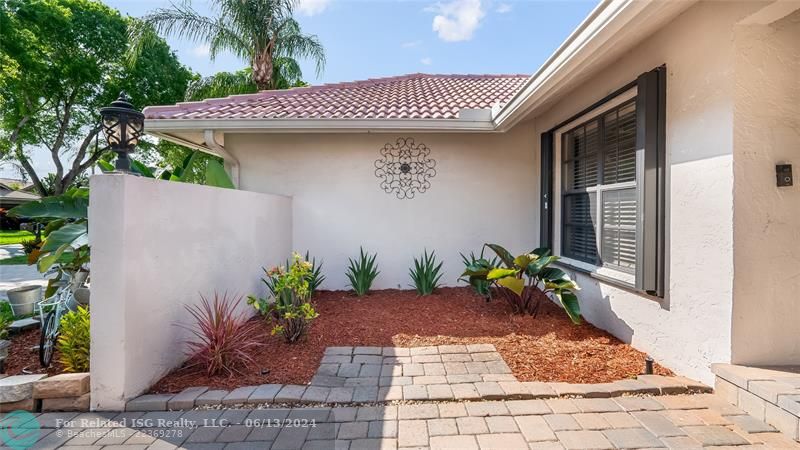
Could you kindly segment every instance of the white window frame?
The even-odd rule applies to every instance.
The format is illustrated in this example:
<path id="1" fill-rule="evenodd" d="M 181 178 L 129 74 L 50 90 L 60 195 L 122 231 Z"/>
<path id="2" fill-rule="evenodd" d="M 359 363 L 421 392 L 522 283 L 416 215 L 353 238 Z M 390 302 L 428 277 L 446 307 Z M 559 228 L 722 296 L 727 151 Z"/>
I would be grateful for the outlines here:
<path id="1" fill-rule="evenodd" d="M 561 144 L 562 144 L 562 135 L 581 124 L 599 116 L 629 101 L 637 96 L 638 88 L 634 86 L 623 93 L 555 130 L 553 139 L 555 168 L 554 175 L 554 187 L 558 191 L 554 192 L 553 227 L 553 239 L 554 255 L 560 256 L 560 262 L 584 271 L 614 280 L 631 286 L 635 286 L 635 273 L 631 273 L 609 267 L 599 266 L 563 256 L 561 247 L 563 220 L 562 210 L 563 194 L 562 176 L 563 164 Z M 602 194 L 608 191 L 636 187 L 638 182 L 634 181 L 589 188 L 585 192 L 596 192 L 596 207 L 598 211 L 596 237 L 598 248 L 601 248 L 602 228 Z M 642 217 L 637 212 L 637 233 L 640 233 Z M 640 179 L 640 163 L 637 156 L 636 178 Z M 637 211 L 639 206 L 637 201 Z"/>

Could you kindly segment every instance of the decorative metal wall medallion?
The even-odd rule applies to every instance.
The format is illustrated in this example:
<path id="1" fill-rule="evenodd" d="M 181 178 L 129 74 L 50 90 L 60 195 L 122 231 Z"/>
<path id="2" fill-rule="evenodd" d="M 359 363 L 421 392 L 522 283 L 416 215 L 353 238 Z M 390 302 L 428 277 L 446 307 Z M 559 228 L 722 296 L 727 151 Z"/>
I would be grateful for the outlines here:
<path id="1" fill-rule="evenodd" d="M 380 186 L 385 192 L 390 194 L 394 193 L 398 199 L 412 199 L 417 192 L 422 193 L 426 192 L 430 185 L 429 179 L 436 175 L 436 161 L 430 158 L 430 149 L 422 143 L 416 145 L 413 138 L 398 138 L 395 144 L 388 143 L 380 150 L 381 158 L 375 161 L 375 175 L 381 180 Z"/>

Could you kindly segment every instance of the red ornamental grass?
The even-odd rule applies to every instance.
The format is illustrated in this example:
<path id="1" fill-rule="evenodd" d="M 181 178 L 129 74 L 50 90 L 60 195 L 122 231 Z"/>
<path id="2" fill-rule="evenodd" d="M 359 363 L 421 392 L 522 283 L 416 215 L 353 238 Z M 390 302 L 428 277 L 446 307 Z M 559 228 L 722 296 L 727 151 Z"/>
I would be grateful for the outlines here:
<path id="1" fill-rule="evenodd" d="M 262 344 L 256 339 L 258 323 L 250 320 L 246 313 L 236 311 L 243 297 L 228 297 L 227 293 L 220 297 L 216 292 L 212 303 L 201 295 L 201 303 L 197 305 L 185 305 L 186 310 L 195 318 L 195 326 L 178 325 L 192 333 L 194 339 L 185 341 L 188 347 L 186 353 L 194 363 L 205 367 L 208 376 L 223 374 L 230 376 L 242 373 L 241 369 L 256 364 L 250 352 Z"/>

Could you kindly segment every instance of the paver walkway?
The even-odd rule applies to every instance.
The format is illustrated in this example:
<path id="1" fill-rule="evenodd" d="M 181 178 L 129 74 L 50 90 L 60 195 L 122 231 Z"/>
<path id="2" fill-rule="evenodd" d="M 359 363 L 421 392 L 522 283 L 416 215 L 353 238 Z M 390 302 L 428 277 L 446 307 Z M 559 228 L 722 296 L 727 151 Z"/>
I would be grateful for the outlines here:
<path id="1" fill-rule="evenodd" d="M 257 407 L 269 404 L 342 404 L 408 401 L 511 400 L 565 397 L 606 398 L 629 395 L 698 393 L 712 391 L 709 387 L 684 377 L 668 377 L 653 375 L 641 375 L 634 379 L 619 380 L 611 383 L 585 384 L 530 382 L 519 382 L 492 344 L 475 344 L 471 345 L 448 345 L 405 348 L 397 347 L 327 347 L 318 370 L 308 385 L 265 384 L 258 386 L 243 386 L 230 391 L 194 386 L 175 394 L 146 394 L 128 401 L 125 411 L 160 411 L 219 406 Z"/>
<path id="2" fill-rule="evenodd" d="M 40 436 L 32 448 L 135 449 L 389 449 L 402 448 L 461 449 L 523 449 L 702 448 L 800 448 L 798 444 L 713 394 L 637 397 L 426 403 L 360 407 L 239 409 L 109 413 L 45 413 L 17 421 L 12 430 L 19 436 L 27 430 Z M 0 429 L 8 428 L 9 417 L 0 420 Z"/>

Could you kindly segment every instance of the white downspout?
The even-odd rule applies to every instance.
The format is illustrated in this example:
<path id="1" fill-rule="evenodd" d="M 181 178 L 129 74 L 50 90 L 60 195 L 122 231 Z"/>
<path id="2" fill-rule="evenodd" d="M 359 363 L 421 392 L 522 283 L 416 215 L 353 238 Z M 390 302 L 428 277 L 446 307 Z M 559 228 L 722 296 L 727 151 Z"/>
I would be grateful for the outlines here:
<path id="1" fill-rule="evenodd" d="M 235 188 L 239 188 L 239 161 L 229 153 L 222 145 L 218 143 L 215 137 L 214 130 L 206 129 L 204 132 L 204 137 L 206 145 L 209 149 L 220 155 L 223 159 L 225 168 L 229 173 L 231 177 L 231 180 Z"/>

